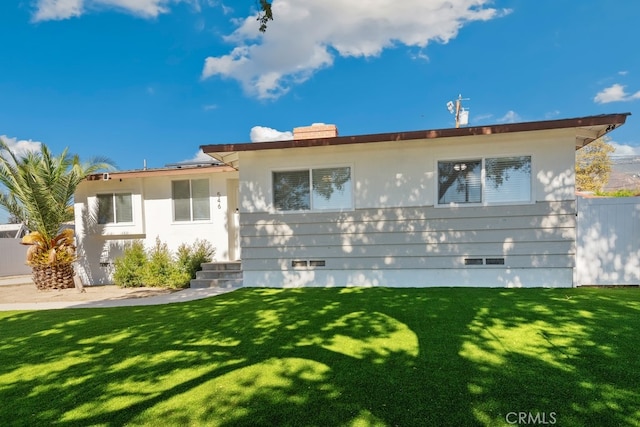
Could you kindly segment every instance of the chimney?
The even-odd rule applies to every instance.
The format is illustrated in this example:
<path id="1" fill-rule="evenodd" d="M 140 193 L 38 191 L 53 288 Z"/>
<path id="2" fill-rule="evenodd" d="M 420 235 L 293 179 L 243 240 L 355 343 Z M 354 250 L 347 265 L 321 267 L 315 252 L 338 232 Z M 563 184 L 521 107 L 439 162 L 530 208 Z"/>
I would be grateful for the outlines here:
<path id="1" fill-rule="evenodd" d="M 310 126 L 294 128 L 293 132 L 294 140 L 328 138 L 338 137 L 338 131 L 336 125 L 319 123 L 315 123 Z"/>

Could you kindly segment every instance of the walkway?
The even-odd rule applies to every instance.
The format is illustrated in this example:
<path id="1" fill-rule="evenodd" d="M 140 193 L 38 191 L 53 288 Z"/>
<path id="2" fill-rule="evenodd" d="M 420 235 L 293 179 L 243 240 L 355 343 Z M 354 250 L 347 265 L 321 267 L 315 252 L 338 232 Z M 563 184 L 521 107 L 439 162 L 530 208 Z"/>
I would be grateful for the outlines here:
<path id="1" fill-rule="evenodd" d="M 14 303 L 0 304 L 0 311 L 44 310 L 70 308 L 96 308 L 159 305 L 186 302 L 215 296 L 230 292 L 240 288 L 238 287 L 230 287 L 228 288 L 201 288 L 193 289 L 189 288 L 175 292 L 142 298 L 131 298 L 89 301 L 66 301 L 46 302 L 24 303 Z M 0 286 L 4 285 L 25 284 L 24 276 L 17 276 L 13 278 L 0 279 Z"/>

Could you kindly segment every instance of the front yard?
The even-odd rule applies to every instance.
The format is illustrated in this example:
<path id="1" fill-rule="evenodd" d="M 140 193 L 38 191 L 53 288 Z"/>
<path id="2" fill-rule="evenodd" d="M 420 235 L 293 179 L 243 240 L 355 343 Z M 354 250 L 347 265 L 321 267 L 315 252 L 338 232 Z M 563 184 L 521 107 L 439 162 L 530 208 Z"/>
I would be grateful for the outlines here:
<path id="1" fill-rule="evenodd" d="M 418 289 L 311 288 L 297 290 L 245 289 L 206 300 L 160 306 L 62 310 L 0 313 L 0 425 L 73 425 L 340 426 L 493 426 L 537 423 L 564 426 L 640 426 L 640 291 L 636 289 L 496 289 L 442 288 Z"/>

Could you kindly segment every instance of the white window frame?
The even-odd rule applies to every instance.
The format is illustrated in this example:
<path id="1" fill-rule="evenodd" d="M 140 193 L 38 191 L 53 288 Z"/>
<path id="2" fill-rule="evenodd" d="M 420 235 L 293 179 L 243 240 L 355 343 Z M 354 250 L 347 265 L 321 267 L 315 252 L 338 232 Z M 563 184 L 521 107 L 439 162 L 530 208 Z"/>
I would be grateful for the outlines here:
<path id="1" fill-rule="evenodd" d="M 171 181 L 171 193 L 172 215 L 172 222 L 180 224 L 197 222 L 199 223 L 210 222 L 212 218 L 211 201 L 211 183 L 209 178 L 189 178 L 187 179 L 176 179 Z M 193 181 L 206 181 L 208 193 L 207 195 L 208 209 L 208 218 L 204 219 L 194 219 L 194 208 L 193 185 Z M 189 219 L 176 219 L 176 200 L 174 192 L 174 184 L 178 182 L 186 182 L 189 184 Z"/>
<path id="2" fill-rule="evenodd" d="M 275 169 L 271 170 L 269 176 L 271 185 L 272 203 L 273 211 L 280 213 L 320 212 L 335 212 L 350 211 L 354 210 L 354 168 L 352 164 L 332 164 L 330 165 L 323 165 L 305 166 L 282 169 Z M 321 209 L 314 206 L 313 197 L 313 171 L 324 169 L 339 169 L 342 168 L 349 168 L 350 183 L 349 194 L 346 200 L 348 200 L 348 206 L 344 206 L 336 208 Z M 274 173 L 297 172 L 308 171 L 309 195 L 309 209 L 287 210 L 280 209 L 276 207 L 274 180 Z"/>
<path id="3" fill-rule="evenodd" d="M 533 180 L 534 180 L 534 156 L 531 154 L 493 154 L 491 155 L 476 155 L 460 156 L 452 158 L 446 158 L 436 159 L 434 167 L 435 175 L 434 206 L 439 208 L 456 207 L 469 207 L 488 206 L 511 205 L 521 205 L 532 204 L 535 200 Z M 530 162 L 529 200 L 512 201 L 492 202 L 487 201 L 486 192 L 487 181 L 486 174 L 486 159 L 499 159 L 512 158 L 515 157 L 528 157 Z M 462 203 L 458 202 L 440 203 L 439 190 L 440 183 L 439 170 L 438 166 L 440 162 L 458 162 L 462 163 L 471 161 L 481 161 L 481 197 L 480 202 L 476 202 Z"/>
<path id="4" fill-rule="evenodd" d="M 134 223 L 135 213 L 134 209 L 133 196 L 132 192 L 104 192 L 102 193 L 97 193 L 95 197 L 96 197 L 97 207 L 97 221 L 99 225 L 130 225 Z M 118 221 L 117 214 L 118 211 L 117 206 L 116 196 L 129 196 L 130 206 L 131 210 L 130 214 L 131 218 L 131 221 Z M 111 208 L 113 212 L 113 222 L 100 222 L 100 200 L 101 196 L 110 196 L 111 200 Z"/>

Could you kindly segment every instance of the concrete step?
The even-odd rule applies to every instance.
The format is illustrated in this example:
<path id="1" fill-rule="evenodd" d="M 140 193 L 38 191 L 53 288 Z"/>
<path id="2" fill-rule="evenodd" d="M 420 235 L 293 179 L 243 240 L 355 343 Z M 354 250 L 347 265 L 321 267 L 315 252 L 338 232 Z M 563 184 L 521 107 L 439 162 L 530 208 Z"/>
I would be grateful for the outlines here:
<path id="1" fill-rule="evenodd" d="M 203 271 L 241 271 L 242 267 L 240 261 L 232 261 L 228 262 L 214 262 L 204 263 L 201 265 Z"/>
<path id="2" fill-rule="evenodd" d="M 243 285 L 243 275 L 240 261 L 233 261 L 229 262 L 214 262 L 202 264 L 202 270 L 196 272 L 196 278 L 191 280 L 190 285 L 191 288 L 207 288 L 216 287 L 225 288 L 238 287 Z"/>
<path id="3" fill-rule="evenodd" d="M 190 288 L 226 288 L 239 287 L 243 286 L 243 279 L 242 278 L 238 279 L 192 279 L 190 283 Z"/>
<path id="4" fill-rule="evenodd" d="M 242 278 L 242 271 L 220 270 L 201 270 L 196 273 L 196 279 L 225 279 Z"/>

